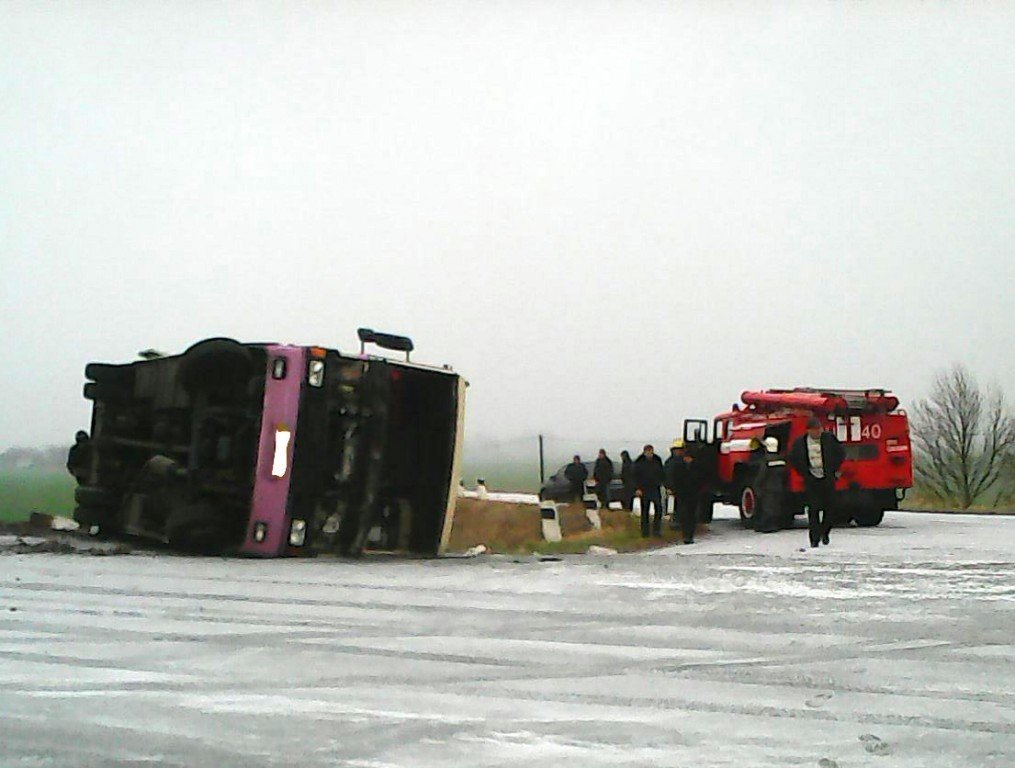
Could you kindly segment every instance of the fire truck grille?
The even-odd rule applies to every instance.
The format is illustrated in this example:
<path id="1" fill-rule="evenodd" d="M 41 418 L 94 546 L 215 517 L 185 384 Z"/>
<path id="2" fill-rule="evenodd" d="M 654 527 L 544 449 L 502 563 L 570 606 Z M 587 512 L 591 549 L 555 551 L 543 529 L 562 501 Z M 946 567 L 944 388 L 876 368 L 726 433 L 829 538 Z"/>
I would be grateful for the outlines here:
<path id="1" fill-rule="evenodd" d="M 844 448 L 846 460 L 855 460 L 864 461 L 877 460 L 879 456 L 879 448 L 877 444 L 846 444 Z"/>

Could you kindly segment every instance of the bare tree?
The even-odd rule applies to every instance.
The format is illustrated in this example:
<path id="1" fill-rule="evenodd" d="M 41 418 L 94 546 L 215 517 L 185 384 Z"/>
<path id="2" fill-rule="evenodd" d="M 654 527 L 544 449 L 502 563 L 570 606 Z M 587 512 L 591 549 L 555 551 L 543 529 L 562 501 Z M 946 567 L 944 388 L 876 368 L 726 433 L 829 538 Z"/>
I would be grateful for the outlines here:
<path id="1" fill-rule="evenodd" d="M 976 380 L 963 365 L 954 365 L 951 369 L 937 373 L 930 397 L 915 404 L 912 415 L 915 478 L 918 485 L 938 500 L 956 504 L 963 510 L 978 502 L 995 504 L 1010 497 L 1015 490 L 1015 418 L 1007 406 L 1003 392 L 994 386 L 981 390 Z"/>
<path id="2" fill-rule="evenodd" d="M 1000 485 L 997 497 L 997 503 L 1015 507 L 1015 451 L 1009 451 L 1007 456 L 1002 460 L 1001 476 Z"/>

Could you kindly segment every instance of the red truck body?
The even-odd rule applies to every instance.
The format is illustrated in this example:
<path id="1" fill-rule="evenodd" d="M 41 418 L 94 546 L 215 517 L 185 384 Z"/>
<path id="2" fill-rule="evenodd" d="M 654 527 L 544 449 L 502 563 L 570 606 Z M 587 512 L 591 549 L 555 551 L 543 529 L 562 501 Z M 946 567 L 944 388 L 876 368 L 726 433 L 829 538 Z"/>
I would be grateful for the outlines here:
<path id="1" fill-rule="evenodd" d="M 846 455 L 836 486 L 836 500 L 840 518 L 847 522 L 850 517 L 860 525 L 878 525 L 886 509 L 896 509 L 906 490 L 912 486 L 912 457 L 907 414 L 899 406 L 898 398 L 883 389 L 848 390 L 840 389 L 794 388 L 743 392 L 741 396 L 743 406 L 738 405 L 714 418 L 709 460 L 714 462 L 713 472 L 717 500 L 738 505 L 745 520 L 750 516 L 750 509 L 744 510 L 744 491 L 750 484 L 752 448 L 769 436 L 779 440 L 779 452 L 785 456 L 794 441 L 806 433 L 806 421 L 813 415 L 821 420 L 825 429 L 836 435 L 844 447 Z M 803 480 L 795 470 L 789 470 L 787 477 L 787 515 L 789 519 L 803 510 Z M 707 438 L 708 424 L 692 420 L 685 423 L 685 437 L 700 443 Z"/>

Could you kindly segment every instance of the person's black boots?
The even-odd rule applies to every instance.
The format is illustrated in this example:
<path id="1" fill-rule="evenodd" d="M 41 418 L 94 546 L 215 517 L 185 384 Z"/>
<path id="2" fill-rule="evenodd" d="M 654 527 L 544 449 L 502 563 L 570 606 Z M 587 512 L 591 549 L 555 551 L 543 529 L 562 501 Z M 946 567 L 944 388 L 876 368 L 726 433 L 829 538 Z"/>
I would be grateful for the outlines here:
<path id="1" fill-rule="evenodd" d="M 829 535 L 826 533 L 822 538 L 822 543 L 825 545 L 829 545 Z"/>

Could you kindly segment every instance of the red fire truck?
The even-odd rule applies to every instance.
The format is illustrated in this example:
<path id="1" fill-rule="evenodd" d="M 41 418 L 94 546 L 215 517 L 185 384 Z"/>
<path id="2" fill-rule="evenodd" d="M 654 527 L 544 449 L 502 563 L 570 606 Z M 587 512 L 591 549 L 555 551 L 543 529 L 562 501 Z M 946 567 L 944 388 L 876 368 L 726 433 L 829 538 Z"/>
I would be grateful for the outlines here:
<path id="1" fill-rule="evenodd" d="M 907 415 L 896 396 L 882 389 L 847 390 L 843 389 L 798 388 L 742 392 L 743 406 L 734 403 L 732 409 L 713 418 L 711 439 L 707 420 L 687 420 L 684 424 L 684 440 L 698 447 L 700 457 L 709 464 L 716 501 L 737 505 L 744 525 L 753 526 L 758 509 L 756 492 L 751 484 L 754 473 L 753 459 L 761 441 L 770 436 L 778 439 L 780 453 L 785 456 L 794 440 L 805 434 L 808 417 L 817 416 L 843 444 L 846 456 L 836 484 L 838 523 L 848 523 L 851 519 L 861 526 L 875 526 L 881 523 L 885 510 L 896 509 L 906 490 L 912 486 L 912 458 Z M 792 524 L 793 517 L 804 512 L 803 480 L 795 470 L 787 472 L 786 503 L 777 522 L 782 528 Z"/>

